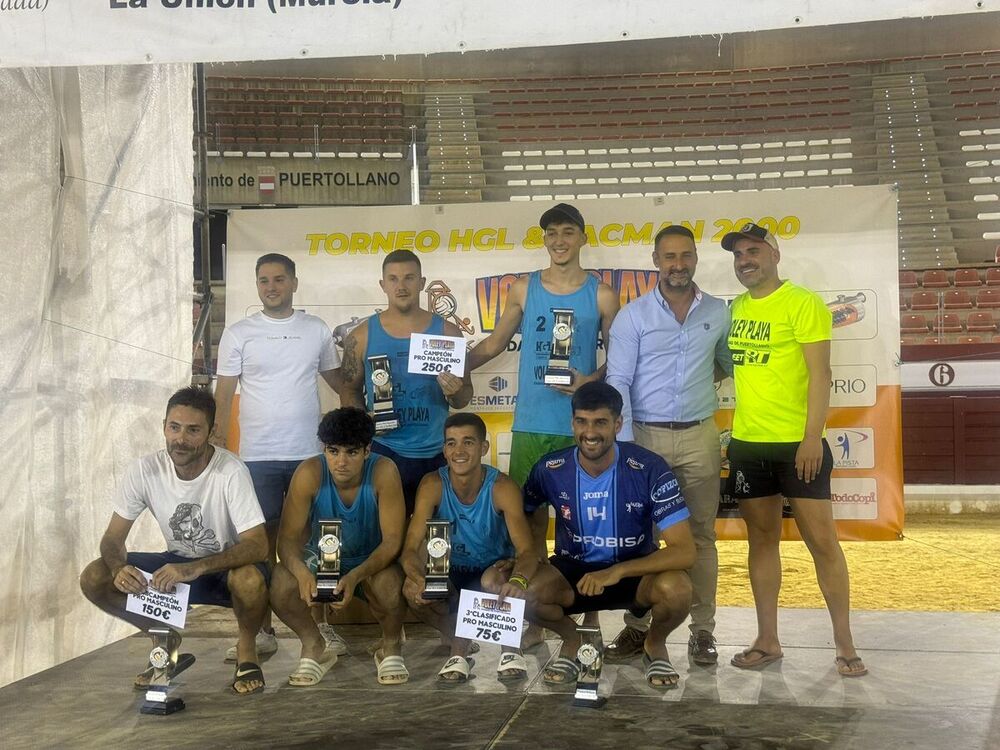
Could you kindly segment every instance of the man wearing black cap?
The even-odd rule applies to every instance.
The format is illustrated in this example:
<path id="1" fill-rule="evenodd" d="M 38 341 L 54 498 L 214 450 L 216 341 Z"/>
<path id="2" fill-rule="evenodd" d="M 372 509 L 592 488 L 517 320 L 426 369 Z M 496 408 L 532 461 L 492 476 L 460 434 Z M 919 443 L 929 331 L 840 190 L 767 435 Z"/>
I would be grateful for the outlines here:
<path id="1" fill-rule="evenodd" d="M 732 658 L 732 665 L 745 669 L 758 669 L 783 657 L 777 630 L 777 608 L 781 577 L 779 545 L 782 525 L 782 497 L 789 501 L 800 533 L 813 558 L 819 584 L 832 619 L 838 673 L 846 677 L 859 677 L 868 671 L 855 649 L 850 627 L 849 574 L 833 520 L 830 487 L 833 457 L 823 432 L 829 403 L 832 315 L 817 294 L 778 277 L 780 254 L 777 241 L 765 228 L 749 223 L 723 237 L 722 247 L 733 254 L 736 277 L 748 290 L 733 301 L 729 343 L 733 361 L 737 404 L 728 455 L 730 464 L 726 493 L 737 499 L 748 530 L 750 579 L 756 606 L 758 633 L 752 645 Z"/>
<path id="2" fill-rule="evenodd" d="M 573 444 L 570 397 L 582 383 L 603 378 L 605 366 L 597 367 L 598 334 L 607 343 L 611 323 L 619 308 L 618 297 L 612 289 L 582 268 L 579 255 L 587 240 L 585 222 L 579 210 L 572 205 L 561 203 L 542 213 L 539 225 L 544 231 L 544 243 L 550 258 L 550 266 L 515 282 L 511 287 L 505 308 L 493 332 L 469 354 L 469 369 L 476 369 L 506 350 L 514 334 L 521 328 L 522 340 L 518 374 L 518 396 L 514 417 L 509 476 L 522 487 L 535 462 L 547 453 Z M 553 337 L 554 309 L 573 310 L 570 365 L 574 380 L 569 386 L 545 385 L 543 381 Z"/>
<path id="3" fill-rule="evenodd" d="M 611 288 L 583 269 L 580 263 L 580 251 L 587 241 L 585 221 L 577 208 L 564 202 L 544 211 L 539 222 L 550 259 L 549 267 L 519 279 L 511 286 L 504 311 L 493 332 L 473 349 L 468 358 L 470 371 L 485 364 L 504 351 L 520 327 L 522 339 L 518 373 L 518 395 L 515 409 L 508 475 L 522 488 L 535 462 L 548 453 L 573 445 L 571 396 L 583 383 L 603 379 L 606 365 L 597 366 L 598 333 L 606 346 L 611 324 L 619 308 L 618 296 Z M 568 360 L 573 379 L 569 386 L 544 384 L 544 375 L 548 365 L 555 321 L 553 309 L 572 310 L 571 354 Z M 533 627 L 523 639 L 525 649 L 541 641 L 541 632 Z M 539 532 L 548 512 L 544 508 L 535 522 Z M 538 551 L 543 560 L 548 556 L 544 548 Z"/>

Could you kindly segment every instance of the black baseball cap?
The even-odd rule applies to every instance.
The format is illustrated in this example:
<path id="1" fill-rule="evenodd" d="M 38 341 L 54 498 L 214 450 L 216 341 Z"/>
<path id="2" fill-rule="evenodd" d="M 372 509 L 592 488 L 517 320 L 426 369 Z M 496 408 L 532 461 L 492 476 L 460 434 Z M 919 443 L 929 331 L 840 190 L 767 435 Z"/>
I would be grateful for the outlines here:
<path id="1" fill-rule="evenodd" d="M 735 241 L 740 238 L 744 238 L 752 240 L 763 241 L 775 250 L 778 250 L 778 244 L 775 238 L 768 230 L 753 223 L 746 223 L 737 231 L 728 232 L 722 239 L 721 244 L 725 250 L 732 252 Z"/>
<path id="2" fill-rule="evenodd" d="M 544 212 L 539 221 L 539 226 L 543 229 L 554 222 L 561 221 L 570 223 L 579 227 L 581 231 L 585 231 L 585 222 L 583 217 L 579 210 L 570 204 L 564 203 L 560 203 Z"/>

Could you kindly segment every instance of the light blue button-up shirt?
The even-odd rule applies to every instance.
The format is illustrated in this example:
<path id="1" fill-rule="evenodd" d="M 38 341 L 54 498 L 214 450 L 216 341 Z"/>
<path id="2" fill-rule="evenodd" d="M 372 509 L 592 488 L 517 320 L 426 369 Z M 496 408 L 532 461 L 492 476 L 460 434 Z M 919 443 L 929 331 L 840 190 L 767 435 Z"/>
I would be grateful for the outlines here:
<path id="1" fill-rule="evenodd" d="M 619 440 L 633 440 L 632 419 L 647 422 L 685 422 L 705 419 L 713 415 L 718 406 L 714 377 L 716 361 L 729 376 L 733 369 L 727 341 L 731 318 L 727 303 L 695 288 L 695 298 L 683 323 L 679 323 L 658 287 L 628 304 L 617 315 L 610 330 L 606 381 L 617 389 L 623 397 L 623 427 L 619 435 Z"/>

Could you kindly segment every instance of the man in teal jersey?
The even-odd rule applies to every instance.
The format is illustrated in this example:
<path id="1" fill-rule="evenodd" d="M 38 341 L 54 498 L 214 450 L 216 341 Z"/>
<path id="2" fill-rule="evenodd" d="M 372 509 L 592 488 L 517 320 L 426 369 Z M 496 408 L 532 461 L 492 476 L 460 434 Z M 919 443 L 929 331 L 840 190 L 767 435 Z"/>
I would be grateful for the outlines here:
<path id="1" fill-rule="evenodd" d="M 728 343 L 732 354 L 737 403 L 728 453 L 730 470 L 725 493 L 737 499 L 747 527 L 749 544 L 748 567 L 756 609 L 758 633 L 750 647 L 732 657 L 731 664 L 742 669 L 759 669 L 783 657 L 777 630 L 778 602 L 781 578 L 780 543 L 782 524 L 782 498 L 788 499 L 799 531 L 811 555 L 832 622 L 838 672 L 845 677 L 860 677 L 868 672 L 854 645 L 850 625 L 850 590 L 848 566 L 838 540 L 831 504 L 832 453 L 825 437 L 825 422 L 830 401 L 832 317 L 820 296 L 778 276 L 780 253 L 776 239 L 765 228 L 749 223 L 722 238 L 722 248 L 732 253 L 736 277 L 748 290 L 733 301 Z"/>
<path id="2" fill-rule="evenodd" d="M 342 405 L 373 409 L 371 356 L 385 355 L 389 359 L 394 403 L 400 426 L 376 436 L 372 446 L 374 451 L 393 460 L 400 471 L 407 513 L 412 513 L 417 489 L 424 475 L 444 465 L 441 453 L 442 427 L 451 407 L 461 410 L 472 398 L 471 376 L 467 373 L 463 379 L 447 372 L 436 375 L 408 373 L 408 365 L 410 334 L 421 333 L 461 337 L 461 333 L 457 326 L 421 307 L 419 297 L 426 283 L 419 259 L 411 250 L 398 250 L 388 254 L 383 261 L 381 286 L 387 297 L 388 309 L 372 316 L 350 332 L 345 342 L 341 371 L 344 384 L 341 394 Z"/>
<path id="3" fill-rule="evenodd" d="M 445 682 L 466 681 L 471 669 L 471 661 L 467 659 L 469 640 L 455 638 L 455 611 L 461 589 L 474 589 L 522 599 L 539 563 L 533 551 L 531 531 L 524 512 L 520 490 L 507 476 L 481 461 L 489 449 L 485 424 L 476 414 L 458 413 L 448 417 L 444 429 L 444 450 L 447 466 L 427 475 L 419 486 L 417 502 L 400 561 L 407 578 L 402 592 L 417 614 L 451 640 L 451 655 L 438 676 Z M 433 602 L 424 599 L 426 560 L 425 533 L 427 521 L 433 519 L 451 521 L 450 591 L 448 600 Z M 500 680 L 522 679 L 527 675 L 525 661 L 518 650 L 504 650 L 498 670 Z"/>
<path id="4" fill-rule="evenodd" d="M 469 370 L 477 369 L 503 352 L 520 328 L 522 340 L 518 376 L 518 391 L 511 446 L 510 477 L 522 487 L 532 467 L 543 454 L 572 445 L 570 397 L 585 382 L 604 379 L 605 365 L 597 366 L 598 332 L 606 347 L 611 324 L 619 308 L 619 299 L 611 287 L 599 281 L 581 266 L 580 253 L 587 241 L 586 226 L 581 213 L 572 205 L 561 203 L 543 212 L 539 222 L 550 259 L 549 267 L 519 279 L 511 286 L 503 312 L 493 332 L 473 349 L 468 360 Z M 544 385 L 544 373 L 548 362 L 554 319 L 553 308 L 572 309 L 574 313 L 570 366 L 573 371 L 573 383 L 568 386 Z"/>
<path id="5" fill-rule="evenodd" d="M 334 593 L 343 599 L 330 605 L 335 610 L 343 610 L 358 592 L 365 598 L 382 629 L 381 647 L 375 654 L 379 684 L 402 684 L 409 676 L 400 653 L 401 632 L 406 606 L 401 594 L 403 575 L 395 560 L 401 548 L 404 534 L 405 513 L 399 474 L 394 463 L 371 452 L 374 422 L 362 409 L 344 406 L 323 416 L 317 434 L 325 449 L 322 455 L 303 461 L 294 474 L 282 513 L 278 539 L 279 562 L 271 579 L 271 604 L 276 614 L 299 635 L 302 645 L 300 662 L 289 678 L 290 685 L 303 687 L 317 684 L 338 659 L 334 650 L 327 646 L 309 610 L 317 594 L 316 577 L 319 519 L 341 519 L 341 578 Z"/>

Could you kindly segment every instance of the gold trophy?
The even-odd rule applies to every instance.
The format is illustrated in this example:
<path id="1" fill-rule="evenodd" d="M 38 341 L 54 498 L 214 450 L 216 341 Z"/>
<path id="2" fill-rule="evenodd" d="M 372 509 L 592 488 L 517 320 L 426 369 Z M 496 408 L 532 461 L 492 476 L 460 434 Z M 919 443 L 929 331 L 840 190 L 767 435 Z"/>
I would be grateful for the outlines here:
<path id="1" fill-rule="evenodd" d="M 560 385 L 567 386 L 572 384 L 573 376 L 569 366 L 574 328 L 574 311 L 570 309 L 563 309 L 553 308 L 554 321 L 552 331 L 552 339 L 548 364 L 543 379 L 544 385 Z"/>
<path id="2" fill-rule="evenodd" d="M 176 686 L 171 685 L 171 680 L 195 662 L 195 657 L 191 654 L 177 654 L 181 639 L 177 632 L 165 626 L 150 628 L 148 631 L 153 640 L 153 647 L 149 655 L 149 667 L 153 672 L 140 709 L 141 714 L 168 715 L 184 709 L 186 704 L 174 691 Z"/>
<path id="3" fill-rule="evenodd" d="M 377 433 L 383 433 L 399 428 L 398 414 L 394 405 L 390 361 L 388 355 L 373 355 L 368 358 L 371 385 L 373 400 L 373 416 Z"/>
<path id="4" fill-rule="evenodd" d="M 319 529 L 319 539 L 318 543 L 319 561 L 317 566 L 316 579 L 317 594 L 313 601 L 319 603 L 326 603 L 339 601 L 343 598 L 343 594 L 334 594 L 340 578 L 340 569 L 342 542 L 342 522 L 338 519 L 321 519 L 317 522 Z"/>
<path id="5" fill-rule="evenodd" d="M 578 626 L 577 631 L 581 637 L 581 645 L 577 653 L 577 659 L 581 666 L 577 679 L 573 705 L 578 707 L 601 708 L 606 702 L 606 698 L 599 696 L 598 691 L 600 677 L 603 666 L 603 653 L 604 649 L 600 627 Z"/>
<path id="6" fill-rule="evenodd" d="M 450 521 L 427 521 L 426 541 L 427 559 L 425 578 L 425 586 L 421 597 L 426 600 L 440 600 L 448 598 L 449 589 L 450 554 L 451 550 L 450 537 Z"/>

